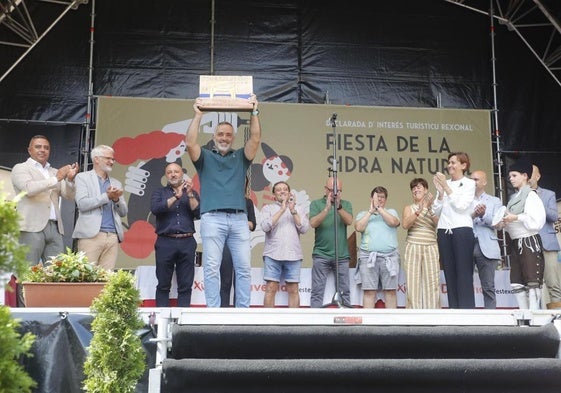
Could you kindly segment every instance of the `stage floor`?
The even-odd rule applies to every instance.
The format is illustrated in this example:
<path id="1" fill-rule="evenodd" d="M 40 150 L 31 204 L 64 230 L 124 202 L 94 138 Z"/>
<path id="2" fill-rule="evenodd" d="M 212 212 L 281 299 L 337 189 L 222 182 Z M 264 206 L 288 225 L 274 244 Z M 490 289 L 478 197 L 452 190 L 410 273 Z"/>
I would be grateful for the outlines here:
<path id="1" fill-rule="evenodd" d="M 329 307 L 323 308 L 306 308 L 292 309 L 283 307 L 273 308 L 210 308 L 200 307 L 186 308 L 172 307 L 168 308 L 142 307 L 137 310 L 148 325 L 158 318 L 166 318 L 180 324 L 200 324 L 301 325 L 328 325 L 351 324 L 378 325 L 425 325 L 430 326 L 445 325 L 472 326 L 515 325 L 534 325 L 539 326 L 559 320 L 561 316 L 561 310 L 538 310 L 534 311 L 517 309 L 499 310 L 476 309 L 472 310 L 448 309 L 413 310 L 409 309 L 388 309 L 380 308 L 374 309 Z M 89 308 L 57 307 L 59 308 L 10 308 L 13 317 L 23 320 L 61 318 L 69 314 L 90 314 Z"/>

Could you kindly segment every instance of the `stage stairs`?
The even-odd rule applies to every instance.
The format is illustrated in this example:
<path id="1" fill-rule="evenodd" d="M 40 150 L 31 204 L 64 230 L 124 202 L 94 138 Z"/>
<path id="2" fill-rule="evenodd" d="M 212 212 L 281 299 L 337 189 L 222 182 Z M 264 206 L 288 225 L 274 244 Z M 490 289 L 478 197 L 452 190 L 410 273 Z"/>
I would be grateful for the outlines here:
<path id="1" fill-rule="evenodd" d="M 291 392 L 323 393 L 340 392 L 494 392 L 561 392 L 561 363 L 560 352 L 561 316 L 549 311 L 507 310 L 476 310 L 296 309 L 160 309 L 157 323 L 159 356 L 154 369 L 150 370 L 150 393 L 195 392 L 199 393 L 236 392 L 252 393 Z"/>

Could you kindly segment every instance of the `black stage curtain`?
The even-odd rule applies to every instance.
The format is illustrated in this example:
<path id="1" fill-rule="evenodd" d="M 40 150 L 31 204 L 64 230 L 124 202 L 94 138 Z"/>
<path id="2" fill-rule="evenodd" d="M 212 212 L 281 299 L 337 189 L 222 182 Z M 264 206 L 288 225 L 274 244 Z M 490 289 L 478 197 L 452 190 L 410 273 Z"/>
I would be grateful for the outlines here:
<path id="1" fill-rule="evenodd" d="M 217 75 L 253 75 L 255 91 L 262 102 L 321 103 L 378 106 L 435 107 L 440 101 L 443 108 L 489 109 L 493 107 L 493 89 L 489 17 L 441 0 L 398 0 L 374 3 L 366 9 L 362 3 L 318 2 L 310 0 L 252 1 L 215 0 L 214 46 L 211 59 L 211 0 L 174 0 L 158 3 L 148 0 L 138 0 L 134 2 L 96 1 L 93 64 L 93 94 L 99 95 L 174 98 L 195 98 L 198 94 L 198 76 L 213 73 Z M 69 13 L 0 84 L 0 118 L 11 119 L 82 122 L 87 119 L 91 2 Z M 531 53 L 519 37 L 502 24 L 495 23 L 497 102 L 501 151 L 534 152 L 532 158 L 542 169 L 542 185 L 560 192 L 555 170 L 561 163 L 561 116 L 561 88 Z M 33 1 L 29 6 L 40 32 L 51 21 L 53 5 Z M 0 58 L 0 69 L 7 69 L 17 58 L 19 48 L 3 47 Z M 548 1 L 551 11 L 561 20 L 560 8 Z M 490 2 L 481 0 L 482 8 Z M 0 28 L 0 40 L 5 38 Z M 544 34 L 544 48 L 548 37 Z"/>
<path id="2" fill-rule="evenodd" d="M 83 393 L 82 384 L 84 379 L 83 366 L 87 356 L 87 348 L 92 337 L 91 328 L 93 317 L 90 313 L 82 313 L 61 311 L 57 312 L 20 312 L 16 309 L 12 309 L 11 313 L 14 318 L 20 320 L 20 333 L 30 332 L 37 336 L 32 348 L 33 356 L 22 360 L 26 370 L 38 385 L 33 393 Z M 149 369 L 155 367 L 156 351 L 156 344 L 150 341 L 156 335 L 149 326 L 136 332 L 142 341 L 146 356 L 146 371 L 136 387 L 136 393 L 146 393 L 148 389 L 148 377 Z"/>
<path id="3" fill-rule="evenodd" d="M 27 150 L 31 138 L 36 135 L 44 135 L 50 140 L 51 150 L 49 161 L 52 166 L 56 168 L 70 163 L 81 162 L 80 151 L 82 125 L 78 124 L 48 123 L 40 122 L 0 121 L 0 166 L 10 170 L 15 164 L 26 161 L 29 157 Z M 62 198 L 61 210 L 63 224 L 65 229 L 64 242 L 66 247 L 72 247 L 72 235 L 75 219 L 75 201 Z"/>

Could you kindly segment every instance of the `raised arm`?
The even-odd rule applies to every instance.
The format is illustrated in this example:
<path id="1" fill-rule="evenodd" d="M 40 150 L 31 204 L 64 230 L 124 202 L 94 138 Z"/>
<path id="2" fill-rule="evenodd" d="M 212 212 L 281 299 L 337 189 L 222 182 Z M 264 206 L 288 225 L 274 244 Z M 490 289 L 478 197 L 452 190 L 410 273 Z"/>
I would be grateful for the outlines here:
<path id="1" fill-rule="evenodd" d="M 261 136 L 261 130 L 259 118 L 258 113 L 258 102 L 255 95 L 251 95 L 249 100 L 253 105 L 253 111 L 250 116 L 250 122 L 249 131 L 250 133 L 249 138 L 245 144 L 244 148 L 244 152 L 245 156 L 248 160 L 253 160 L 255 157 L 260 144 Z"/>
<path id="2" fill-rule="evenodd" d="M 193 162 L 198 161 L 201 153 L 201 147 L 197 142 L 200 126 L 200 124 L 203 114 L 199 107 L 201 104 L 201 99 L 197 98 L 193 106 L 194 110 L 194 115 L 192 120 L 187 131 L 185 138 L 186 147 L 190 158 Z"/>

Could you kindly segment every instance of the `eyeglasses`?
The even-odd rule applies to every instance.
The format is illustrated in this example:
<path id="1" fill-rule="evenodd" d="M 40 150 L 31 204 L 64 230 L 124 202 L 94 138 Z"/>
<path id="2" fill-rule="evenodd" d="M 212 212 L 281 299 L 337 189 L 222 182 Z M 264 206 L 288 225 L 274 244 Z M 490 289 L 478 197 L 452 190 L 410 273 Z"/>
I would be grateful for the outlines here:
<path id="1" fill-rule="evenodd" d="M 109 161 L 115 161 L 114 157 L 100 156 L 98 157 L 106 160 Z"/>
<path id="2" fill-rule="evenodd" d="M 334 189 L 326 187 L 325 188 L 326 190 L 330 192 L 333 192 L 334 190 Z M 336 190 L 339 192 L 340 192 L 344 191 L 341 189 Z"/>

